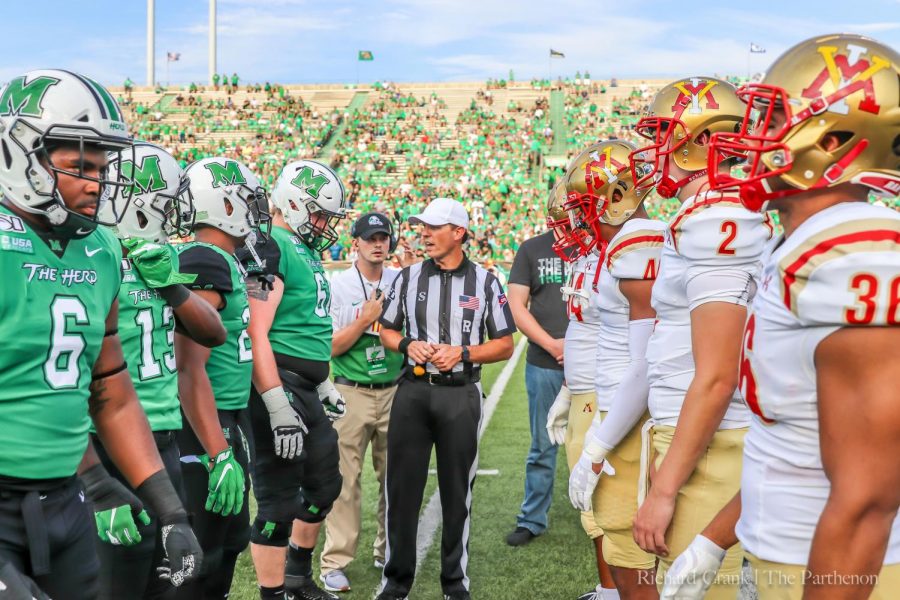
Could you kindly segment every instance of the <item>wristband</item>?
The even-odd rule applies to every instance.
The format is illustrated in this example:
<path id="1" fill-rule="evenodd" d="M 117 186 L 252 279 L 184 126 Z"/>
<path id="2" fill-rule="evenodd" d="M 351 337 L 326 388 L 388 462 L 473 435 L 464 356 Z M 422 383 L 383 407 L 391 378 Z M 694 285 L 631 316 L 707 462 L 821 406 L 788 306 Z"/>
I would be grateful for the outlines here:
<path id="1" fill-rule="evenodd" d="M 105 468 L 102 463 L 98 463 L 78 475 L 78 478 L 82 481 L 83 485 L 90 498 L 89 491 L 93 486 L 110 477 L 109 473 Z"/>
<path id="2" fill-rule="evenodd" d="M 190 297 L 191 293 L 183 284 L 176 284 L 157 289 L 160 295 L 173 309 L 177 308 L 186 302 Z"/>
<path id="3" fill-rule="evenodd" d="M 153 512 L 158 517 L 160 524 L 165 525 L 187 521 L 187 514 L 165 469 L 161 469 L 149 477 L 139 486 L 135 490 L 136 494 L 144 504 L 150 507 Z"/>
<path id="4" fill-rule="evenodd" d="M 402 339 L 398 345 L 398 349 L 401 354 L 407 355 L 409 345 L 414 341 L 411 337 L 407 336 Z"/>

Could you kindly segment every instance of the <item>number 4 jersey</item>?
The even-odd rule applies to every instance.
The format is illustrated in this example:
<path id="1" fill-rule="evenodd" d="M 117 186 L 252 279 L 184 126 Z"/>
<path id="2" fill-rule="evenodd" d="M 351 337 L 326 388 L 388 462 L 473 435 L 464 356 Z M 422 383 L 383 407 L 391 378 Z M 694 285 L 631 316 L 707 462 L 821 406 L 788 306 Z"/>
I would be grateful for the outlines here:
<path id="1" fill-rule="evenodd" d="M 120 243 L 109 231 L 99 228 L 83 238 L 69 240 L 67 244 L 52 238 L 43 239 L 28 223 L 0 205 L 0 345 L 0 476 L 30 479 L 64 478 L 74 474 L 85 450 L 90 422 L 87 403 L 92 370 L 101 349 L 108 314 L 118 292 L 121 280 L 120 262 L 122 257 Z"/>
<path id="2" fill-rule="evenodd" d="M 736 532 L 745 548 L 761 559 L 787 564 L 806 565 L 816 525 L 831 489 L 822 467 L 818 424 L 815 349 L 825 337 L 844 326 L 900 326 L 900 214 L 890 209 L 851 201 L 821 211 L 802 223 L 790 237 L 776 244 L 764 261 L 763 279 L 745 330 L 740 373 L 740 390 L 754 414 L 745 443 L 742 482 L 742 513 Z M 888 565 L 900 562 L 900 521 L 895 520 L 885 561 Z"/>

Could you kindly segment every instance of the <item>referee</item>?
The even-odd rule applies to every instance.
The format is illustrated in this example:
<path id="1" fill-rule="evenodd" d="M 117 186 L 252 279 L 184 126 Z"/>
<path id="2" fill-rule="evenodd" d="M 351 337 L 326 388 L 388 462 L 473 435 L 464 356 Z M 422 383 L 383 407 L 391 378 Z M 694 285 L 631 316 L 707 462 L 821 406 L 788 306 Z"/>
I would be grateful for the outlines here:
<path id="1" fill-rule="evenodd" d="M 501 286 L 495 276 L 468 260 L 461 247 L 468 237 L 469 216 L 460 202 L 446 198 L 435 198 L 420 215 L 410 217 L 409 222 L 422 225 L 422 243 L 429 260 L 404 268 L 390 289 L 381 319 L 383 345 L 389 350 L 398 350 L 408 357 L 393 403 L 388 434 L 386 487 L 387 495 L 387 553 L 381 592 L 376 600 L 398 600 L 407 597 L 415 576 L 417 524 L 433 445 L 436 452 L 443 521 L 441 552 L 441 583 L 446 600 L 469 600 L 468 539 L 472 487 L 477 463 L 477 436 L 482 412 L 481 365 L 509 359 L 513 350 L 514 321 Z"/>

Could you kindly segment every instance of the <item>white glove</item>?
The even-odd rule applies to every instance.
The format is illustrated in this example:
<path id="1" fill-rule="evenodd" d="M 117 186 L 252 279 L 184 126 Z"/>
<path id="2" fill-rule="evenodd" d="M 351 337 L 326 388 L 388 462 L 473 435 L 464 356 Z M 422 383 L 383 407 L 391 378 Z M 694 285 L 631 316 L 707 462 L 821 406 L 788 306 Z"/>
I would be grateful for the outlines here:
<path id="1" fill-rule="evenodd" d="M 333 422 L 345 416 L 346 412 L 346 404 L 341 394 L 336 388 L 330 379 L 326 379 L 316 387 L 318 395 L 327 417 Z"/>
<path id="2" fill-rule="evenodd" d="M 301 454 L 303 446 L 303 437 L 308 431 L 299 414 L 291 405 L 288 393 L 284 388 L 279 386 L 262 393 L 261 396 L 269 413 L 270 425 L 273 433 L 275 454 L 282 458 L 291 459 Z"/>
<path id="3" fill-rule="evenodd" d="M 560 390 L 548 412 L 546 428 L 548 436 L 552 444 L 561 445 L 565 444 L 565 435 L 568 422 L 568 415 L 571 403 L 571 392 L 567 386 L 563 385 Z"/>
<path id="4" fill-rule="evenodd" d="M 683 553 L 678 556 L 666 574 L 664 586 L 661 593 L 660 600 L 700 600 L 705 597 L 707 590 L 715 580 L 717 572 L 726 554 L 726 550 L 721 548 L 709 539 L 701 535 L 697 535 Z"/>
<path id="5" fill-rule="evenodd" d="M 569 480 L 569 497 L 572 504 L 576 509 L 584 512 L 592 510 L 592 496 L 600 477 L 604 473 L 611 476 L 616 474 L 615 470 L 607 461 L 603 461 L 600 473 L 594 473 L 590 457 L 583 452 L 571 472 Z"/>

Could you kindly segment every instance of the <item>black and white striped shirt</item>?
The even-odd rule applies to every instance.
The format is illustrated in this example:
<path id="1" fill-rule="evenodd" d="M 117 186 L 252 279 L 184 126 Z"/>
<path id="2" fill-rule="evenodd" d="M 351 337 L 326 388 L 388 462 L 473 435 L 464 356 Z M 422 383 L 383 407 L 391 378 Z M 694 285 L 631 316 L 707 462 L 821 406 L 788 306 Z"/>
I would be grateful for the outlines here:
<path id="1" fill-rule="evenodd" d="M 506 296 L 498 279 L 482 267 L 465 258 L 453 271 L 442 271 L 431 259 L 404 268 L 394 282 L 388 294 L 380 321 L 384 327 L 405 332 L 411 339 L 456 346 L 481 344 L 487 339 L 493 339 L 512 334 L 516 329 Z M 452 370 L 458 372 L 470 367 L 460 362 Z M 436 368 L 429 362 L 425 368 L 430 372 L 437 372 Z M 408 359 L 410 366 L 414 362 Z"/>

